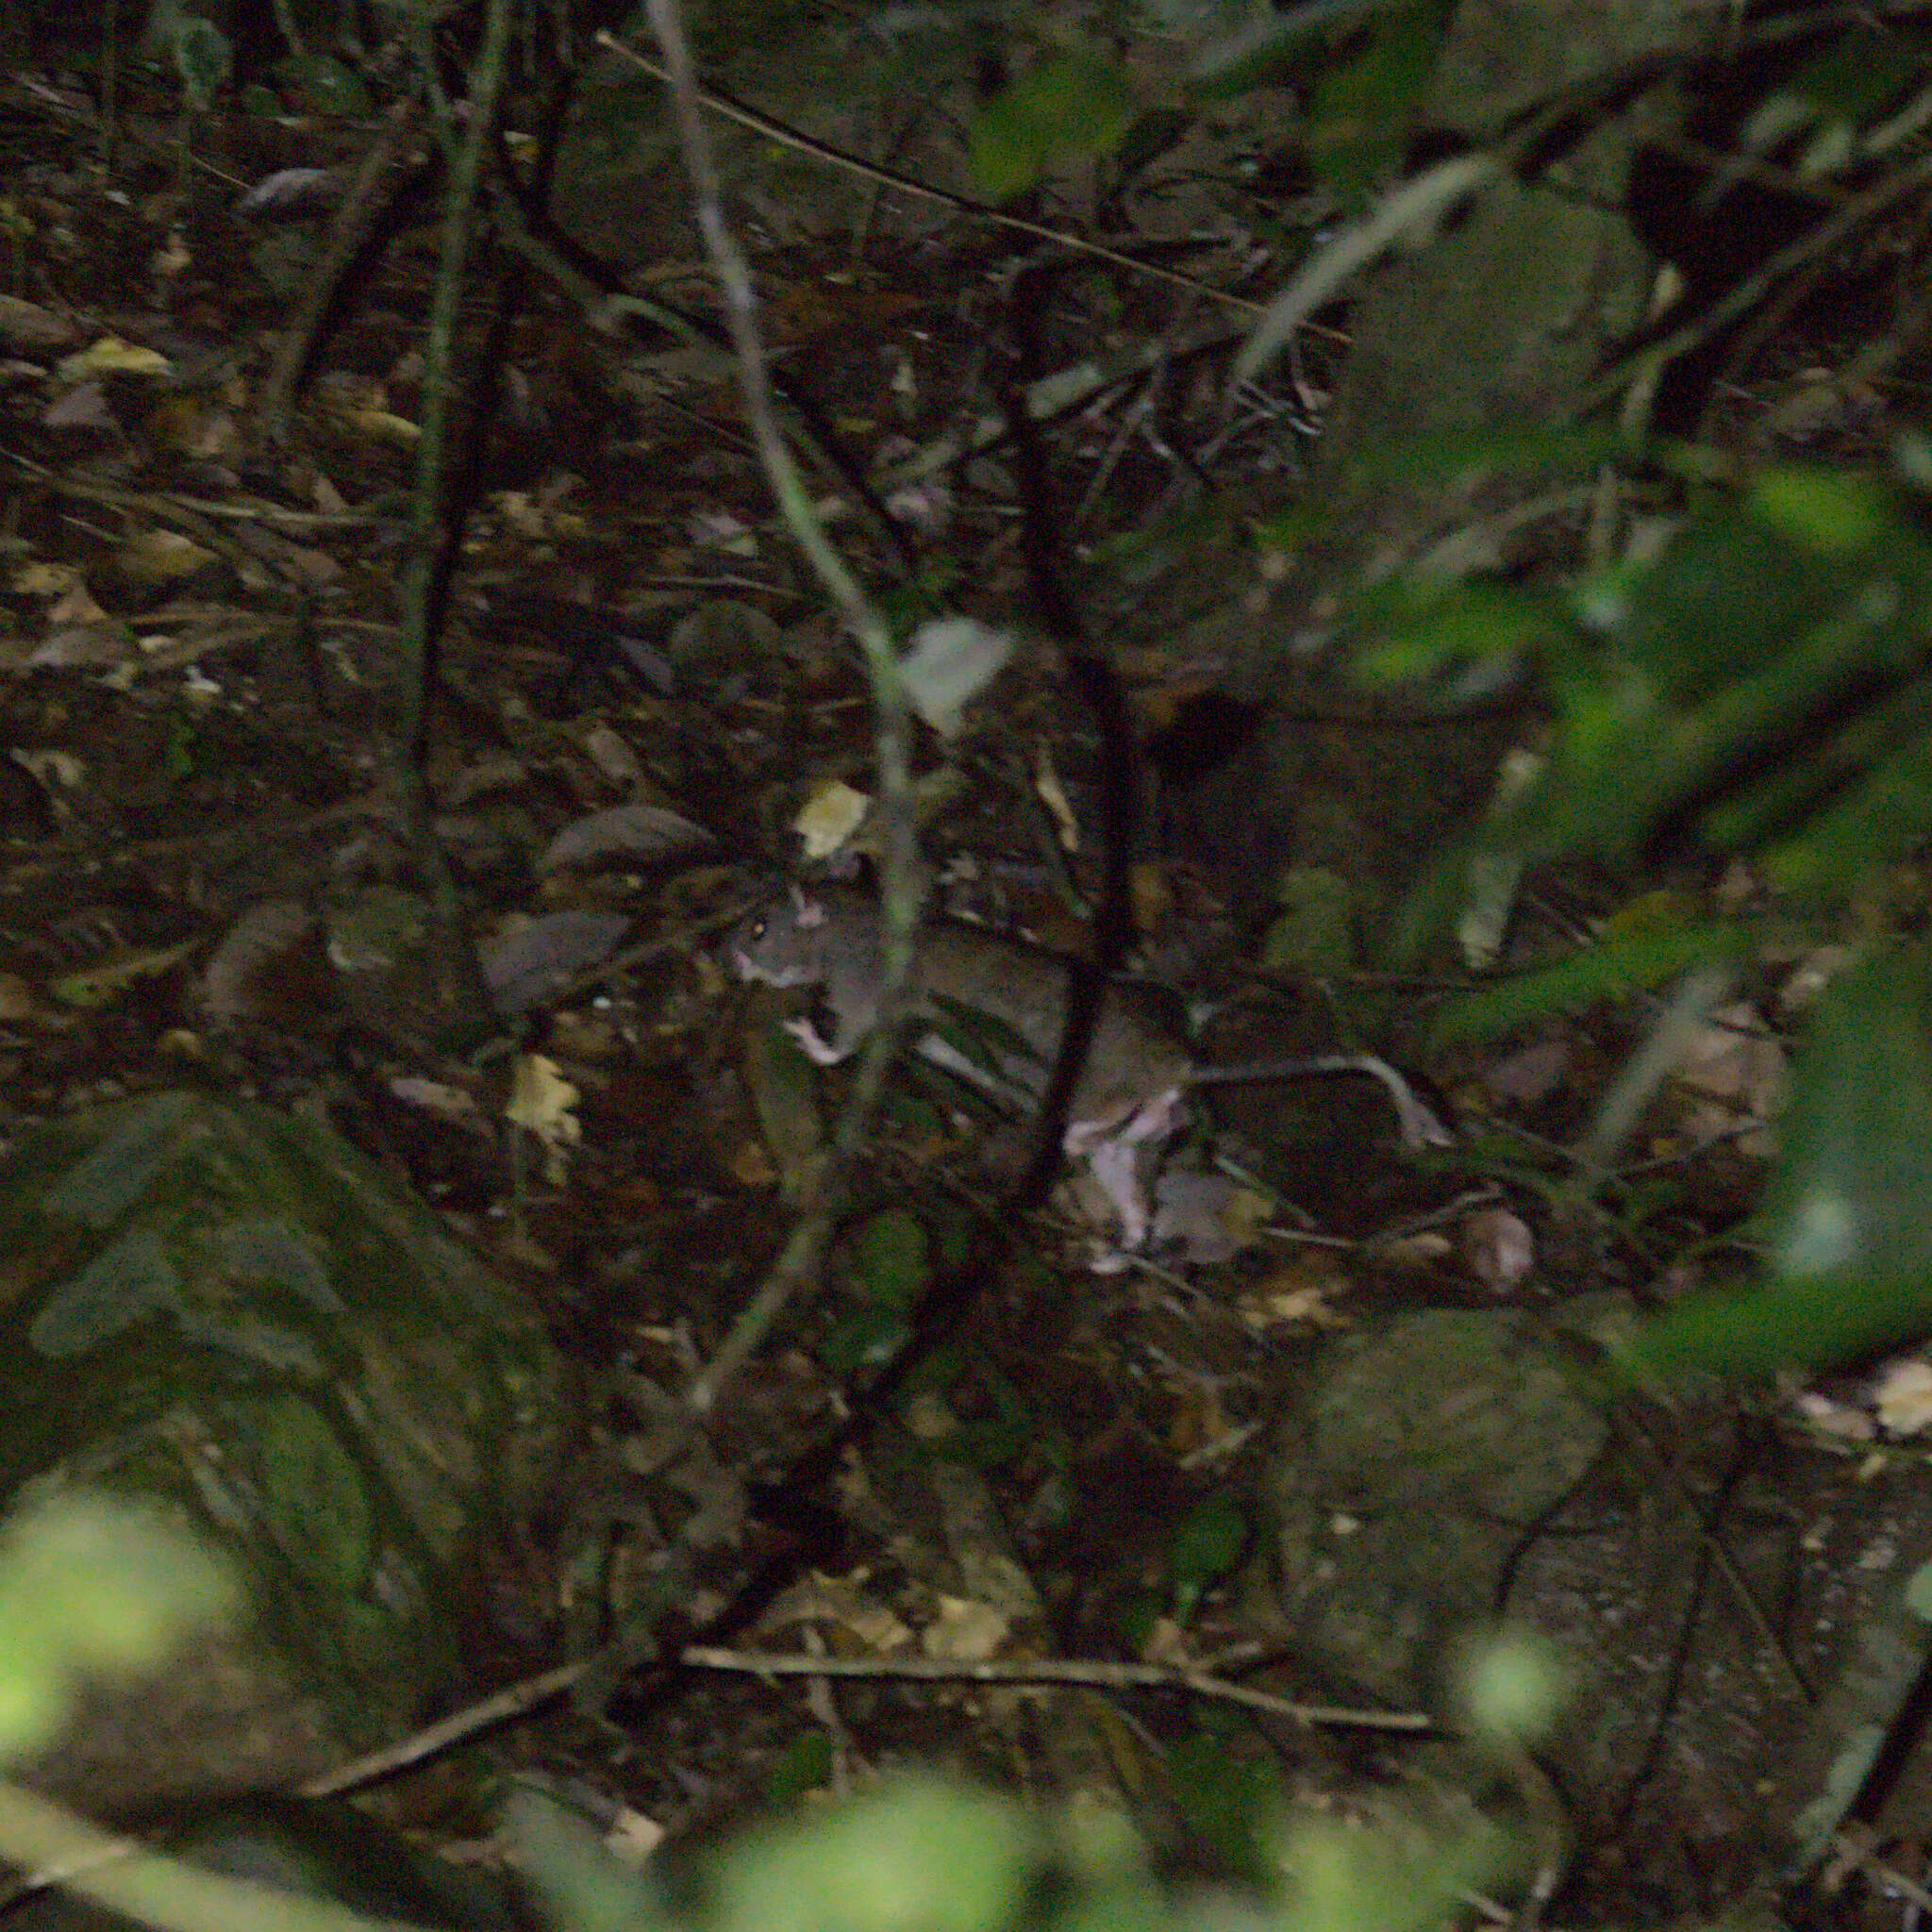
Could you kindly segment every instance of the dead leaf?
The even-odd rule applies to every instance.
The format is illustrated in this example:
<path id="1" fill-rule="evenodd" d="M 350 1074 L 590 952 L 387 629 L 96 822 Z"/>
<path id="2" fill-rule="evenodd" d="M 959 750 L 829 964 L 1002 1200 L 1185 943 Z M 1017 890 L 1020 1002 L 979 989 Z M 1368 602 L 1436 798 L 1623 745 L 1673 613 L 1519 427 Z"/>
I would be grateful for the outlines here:
<path id="1" fill-rule="evenodd" d="M 9 580 L 9 589 L 17 595 L 37 598 L 55 598 L 83 586 L 84 580 L 77 567 L 69 564 L 38 561 L 22 565 Z"/>
<path id="2" fill-rule="evenodd" d="M 50 984 L 48 991 L 64 1005 L 90 1008 L 104 1007 L 127 987 L 166 973 L 192 952 L 198 941 L 191 939 L 171 946 L 118 952 L 81 970 L 61 975 Z"/>
<path id="3" fill-rule="evenodd" d="M 583 733 L 583 747 L 602 776 L 613 786 L 628 790 L 636 786 L 642 776 L 642 769 L 628 741 L 608 724 L 598 720 Z"/>
<path id="4" fill-rule="evenodd" d="M 553 1186 L 561 1186 L 567 1174 L 567 1153 L 581 1141 L 581 1124 L 573 1109 L 580 1097 L 575 1086 L 563 1077 L 556 1062 L 541 1055 L 519 1055 L 513 1070 L 510 1097 L 504 1110 L 507 1121 L 535 1138 L 544 1150 L 545 1179 Z"/>
<path id="5" fill-rule="evenodd" d="M 121 425 L 110 407 L 104 385 L 98 382 L 87 382 L 75 387 L 54 400 L 42 414 L 42 425 L 50 430 L 87 429 L 119 433 Z"/>
<path id="6" fill-rule="evenodd" d="M 1052 761 L 1049 750 L 1042 743 L 1036 752 L 1034 783 L 1037 794 L 1052 818 L 1061 848 L 1070 854 L 1079 852 L 1080 846 L 1078 824 Z"/>
<path id="7" fill-rule="evenodd" d="M 839 780 L 829 780 L 817 787 L 792 820 L 792 829 L 802 841 L 803 856 L 811 860 L 824 860 L 844 847 L 868 815 L 871 797 Z"/>
<path id="8" fill-rule="evenodd" d="M 0 343 L 16 352 L 61 348 L 75 340 L 78 330 L 70 320 L 41 305 L 11 295 L 0 295 Z"/>
<path id="9" fill-rule="evenodd" d="M 1781 1108 L 1786 1091 L 1786 1053 L 1754 1006 L 1739 1001 L 1711 1015 L 1691 1040 L 1674 1077 L 1677 1088 L 1688 1097 L 1679 1130 L 1696 1145 L 1745 1128 L 1736 1139 L 1740 1151 L 1759 1158 L 1769 1158 L 1776 1144 L 1767 1124 Z"/>
<path id="10" fill-rule="evenodd" d="M 1011 657 L 1017 640 L 1011 629 L 988 625 L 972 617 L 958 616 L 929 621 L 917 628 L 898 667 L 908 703 L 917 714 L 942 738 L 954 737 L 960 727 L 965 707 L 988 688 Z"/>
<path id="11" fill-rule="evenodd" d="M 1835 1439 L 1858 1443 L 1871 1442 L 1876 1439 L 1878 1427 L 1873 1417 L 1863 1409 L 1848 1404 L 1838 1402 L 1819 1391 L 1805 1390 L 1793 1396 L 1794 1405 L 1803 1418 L 1821 1432 Z"/>
<path id="12" fill-rule="evenodd" d="M 1173 1252 L 1181 1259 L 1201 1266 L 1220 1265 L 1253 1241 L 1274 1207 L 1272 1197 L 1243 1188 L 1228 1176 L 1210 1170 L 1170 1167 L 1161 1173 L 1156 1186 L 1150 1239 L 1158 1252 Z"/>
<path id="13" fill-rule="evenodd" d="M 482 1117 L 474 1096 L 464 1090 L 449 1083 L 419 1076 L 398 1075 L 389 1081 L 390 1091 L 400 1101 L 450 1123 L 482 1125 Z"/>
<path id="14" fill-rule="evenodd" d="M 422 436 L 420 425 L 391 411 L 370 408 L 350 408 L 341 411 L 337 419 L 342 427 L 360 435 L 371 441 L 407 449 L 413 448 Z"/>
<path id="15" fill-rule="evenodd" d="M 17 974 L 0 971 L 0 1022 L 20 1023 L 42 1017 L 44 1010 L 31 984 Z"/>
<path id="16" fill-rule="evenodd" d="M 1492 1292 L 1507 1292 L 1533 1273 L 1537 1259 L 1535 1240 L 1527 1224 L 1510 1209 L 1496 1208 L 1482 1210 L 1465 1218 L 1458 1232 L 1464 1259 L 1474 1277 Z"/>
<path id="17" fill-rule="evenodd" d="M 168 582 L 194 575 L 218 558 L 177 530 L 150 529 L 135 533 L 114 552 L 114 562 L 132 582 L 150 584 Z"/>
<path id="18" fill-rule="evenodd" d="M 1011 1629 L 1011 1616 L 991 1604 L 941 1595 L 939 1601 L 939 1618 L 920 1633 L 920 1648 L 926 1657 L 962 1662 L 987 1661 L 996 1656 Z"/>
<path id="19" fill-rule="evenodd" d="M 1525 1106 L 1534 1105 L 1553 1093 L 1569 1067 L 1572 1056 L 1571 1044 L 1562 1038 L 1554 1038 L 1534 1041 L 1490 1067 L 1481 1076 L 1482 1085 L 1493 1100 Z"/>
<path id="20" fill-rule="evenodd" d="M 27 656 L 26 664 L 36 669 L 103 669 L 124 665 L 134 645 L 125 626 L 114 621 L 95 625 L 69 626 L 52 632 Z"/>
<path id="21" fill-rule="evenodd" d="M 540 874 L 566 868 L 588 866 L 615 858 L 642 862 L 664 862 L 712 844 L 712 835 L 674 810 L 651 804 L 620 806 L 588 815 L 558 831 L 537 862 Z"/>
<path id="22" fill-rule="evenodd" d="M 51 749 L 38 751 L 17 746 L 10 754 L 11 759 L 33 777 L 51 797 L 78 789 L 87 780 L 88 769 L 85 761 L 69 752 Z"/>
<path id="23" fill-rule="evenodd" d="M 728 1164 L 732 1175 L 744 1186 L 762 1189 L 774 1185 L 778 1177 L 777 1170 L 760 1141 L 748 1139 L 740 1142 L 733 1152 Z"/>
<path id="24" fill-rule="evenodd" d="M 602 1839 L 603 1848 L 614 1860 L 634 1872 L 641 1872 L 646 1861 L 666 1837 L 666 1827 L 628 1805 L 624 1805 Z"/>
<path id="25" fill-rule="evenodd" d="M 340 175 L 333 170 L 311 167 L 291 167 L 270 174 L 236 200 L 235 212 L 243 216 L 269 213 L 284 216 L 327 208 L 339 201 L 342 188 Z"/>
<path id="26" fill-rule="evenodd" d="M 92 597 L 84 579 L 77 576 L 63 591 L 46 613 L 50 625 L 92 625 L 101 622 L 106 616 L 104 609 Z"/>
<path id="27" fill-rule="evenodd" d="M 1880 1426 L 1891 1437 L 1914 1437 L 1932 1424 L 1932 1363 L 1918 1355 L 1896 1358 L 1885 1364 L 1874 1378 L 1870 1397 Z"/>
<path id="28" fill-rule="evenodd" d="M 539 917 L 507 932 L 483 950 L 483 975 L 500 1013 L 514 1014 L 549 996 L 576 974 L 610 956 L 630 927 L 630 921 L 623 915 L 572 909 Z"/>
<path id="29" fill-rule="evenodd" d="M 1243 1321 L 1251 1327 L 1307 1326 L 1328 1331 L 1348 1327 L 1348 1320 L 1336 1309 L 1334 1303 L 1353 1291 L 1353 1282 L 1324 1257 L 1313 1257 L 1279 1268 L 1242 1294 L 1239 1306 Z"/>
<path id="30" fill-rule="evenodd" d="M 116 336 L 104 337 L 56 365 L 55 375 L 63 383 L 77 384 L 108 375 L 152 377 L 167 376 L 174 372 L 170 359 L 154 350 L 129 342 Z"/>
<path id="31" fill-rule="evenodd" d="M 308 941 L 317 925 L 308 908 L 296 900 L 259 901 L 235 919 L 205 966 L 202 977 L 202 998 L 210 1018 L 224 1024 L 258 1016 L 275 1002 L 263 1000 L 262 980 Z"/>

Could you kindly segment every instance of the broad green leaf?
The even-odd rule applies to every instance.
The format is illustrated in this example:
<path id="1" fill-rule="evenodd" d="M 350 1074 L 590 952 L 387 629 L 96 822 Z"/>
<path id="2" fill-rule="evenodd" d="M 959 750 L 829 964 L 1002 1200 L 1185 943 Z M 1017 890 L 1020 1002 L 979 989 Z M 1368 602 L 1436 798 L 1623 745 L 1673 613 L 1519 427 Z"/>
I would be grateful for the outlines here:
<path id="1" fill-rule="evenodd" d="M 1867 1353 L 1925 1324 L 1932 1306 L 1932 962 L 1918 947 L 1892 949 L 1867 960 L 1824 994 L 1792 1070 L 1792 1101 L 1783 1126 L 1785 1155 L 1760 1217 L 1771 1281 L 1742 1293 L 1697 1297 L 1659 1320 L 1639 1342 L 1640 1360 L 1669 1371 L 1696 1365 L 1757 1373 L 1785 1365 L 1809 1369 Z"/>
<path id="2" fill-rule="evenodd" d="M 197 14 L 183 14 L 176 24 L 171 51 L 190 106 L 198 112 L 207 110 L 232 73 L 232 52 L 229 41 L 213 24 Z"/>
<path id="3" fill-rule="evenodd" d="M 924 1289 L 929 1274 L 928 1246 L 925 1232 L 918 1219 L 905 1209 L 891 1208 L 872 1216 L 854 1232 L 852 1251 L 854 1271 L 861 1291 L 870 1302 L 901 1311 L 911 1307 Z"/>
<path id="4" fill-rule="evenodd" d="M 1853 472 L 1795 465 L 1764 471 L 1755 479 L 1750 499 L 1750 509 L 1768 526 L 1802 549 L 1824 557 L 1872 549 L 1895 527 L 1896 514 L 1888 493 L 1874 478 Z"/>
<path id="5" fill-rule="evenodd" d="M 1805 830 L 1768 854 L 1763 863 L 1769 882 L 1782 891 L 1798 892 L 1829 889 L 1850 890 L 1874 870 L 1896 859 L 1907 848 L 1932 836 L 1932 731 L 1875 765 L 1861 782 L 1831 808 L 1821 812 Z M 1920 708 L 1932 703 L 1932 689 L 1913 693 Z"/>
<path id="6" fill-rule="evenodd" d="M 977 1932 L 1016 1923 L 1041 1846 L 1038 1826 L 1008 1800 L 926 1779 L 886 1785 L 857 1800 L 738 1840 L 715 1871 L 715 1932 Z"/>
<path id="7" fill-rule="evenodd" d="M 1880 677 L 1879 666 L 1904 643 L 1898 602 L 1874 584 L 1858 587 L 1811 626 L 1752 641 L 1745 620 L 1711 642 L 1699 625 L 1719 623 L 1717 609 L 1684 625 L 1674 672 L 1665 630 L 1647 639 L 1643 664 L 1626 663 L 1622 672 L 1591 663 L 1588 651 L 1573 652 L 1554 670 L 1551 682 L 1565 722 L 1557 756 L 1514 822 L 1520 841 L 1537 853 L 1591 852 L 1620 858 L 1638 855 L 1673 818 L 1687 830 L 1737 786 L 1793 759 L 1806 759 Z M 1683 680 L 1693 652 L 1707 653 L 1708 667 L 1695 691 Z M 1724 682 L 1726 635 L 1735 674 Z M 1667 681 L 1679 678 L 1674 703 Z"/>
<path id="8" fill-rule="evenodd" d="M 1328 65 L 1314 87 L 1309 117 L 1308 155 L 1315 175 L 1346 207 L 1398 167 L 1410 129 L 1410 113 L 1424 97 L 1440 54 L 1449 11 L 1436 0 L 1422 0 L 1379 13 L 1358 56 Z"/>
<path id="9" fill-rule="evenodd" d="M 1889 1280 L 1932 1271 L 1932 962 L 1917 948 L 1880 952 L 1830 989 L 1821 1001 L 1792 1071 L 1792 1100 L 1784 1130 L 1785 1159 L 1764 1210 L 1769 1261 L 1778 1274 L 1798 1277 L 1851 1271 Z"/>
<path id="10" fill-rule="evenodd" d="M 1845 598 L 1847 580 L 1844 566 L 1797 552 L 1782 534 L 1754 517 L 1730 512 L 1686 529 L 1651 568 L 1627 586 L 1628 605 L 1615 629 L 1613 641 L 1674 701 L 1689 704 L 1772 664 L 1790 640 L 1812 630 Z"/>
<path id="11" fill-rule="evenodd" d="M 1543 598 L 1534 591 L 1479 579 L 1449 583 L 1404 577 L 1361 594 L 1353 605 L 1367 640 L 1352 659 L 1355 673 L 1365 683 L 1441 676 L 1479 662 L 1530 650 L 1556 639 L 1558 622 Z"/>
<path id="12" fill-rule="evenodd" d="M 762 1782 L 766 1806 L 775 1808 L 791 1805 L 810 1791 L 829 1787 L 838 1771 L 830 1732 L 813 1727 L 792 1740 L 765 1774 Z"/>
<path id="13" fill-rule="evenodd" d="M 1178 1524 L 1168 1541 L 1167 1569 L 1174 1594 L 1173 1613 L 1182 1622 L 1191 1619 L 1208 1591 L 1229 1575 L 1239 1566 L 1252 1544 L 1254 1532 L 1249 1513 L 1238 1498 L 1223 1491 L 1204 1499 Z"/>
<path id="14" fill-rule="evenodd" d="M 1803 1279 L 1764 1283 L 1747 1290 L 1696 1295 L 1656 1320 L 1639 1339 L 1634 1352 L 1638 1368 L 1668 1376 L 1701 1370 L 1760 1376 L 1784 1369 L 1807 1373 L 1860 1357 L 1925 1327 L 1932 1313 L 1932 1274 L 1886 1280 L 1850 1269 Z"/>
<path id="15" fill-rule="evenodd" d="M 1613 425 L 1559 425 L 1458 429 L 1358 453 L 1346 466 L 1351 481 L 1466 485 L 1500 476 L 1531 478 L 1590 471 L 1598 464 L 1630 455 L 1629 438 Z"/>
<path id="16" fill-rule="evenodd" d="M 1271 1831 L 1288 1808 L 1281 1766 L 1254 1750 L 1238 1756 L 1229 1736 L 1206 1727 L 1176 1742 L 1168 1755 L 1167 1782 L 1185 1827 L 1214 1848 L 1232 1871 L 1256 1883 L 1267 1884 Z"/>
<path id="17" fill-rule="evenodd" d="M 1121 144 L 1138 116 L 1139 104 L 1124 68 L 1091 53 L 1073 53 L 1044 62 L 1012 84 L 983 108 L 973 122 L 969 143 L 969 172 L 977 189 L 995 201 L 1004 200 L 1035 185 L 1052 166 L 1074 158 L 1109 154 Z"/>
<path id="18" fill-rule="evenodd" d="M 1388 9 L 1392 0 L 1307 0 L 1286 12 L 1271 11 L 1202 47 L 1192 61 L 1190 77 L 1195 91 L 1212 97 L 1233 96 L 1257 86 L 1271 85 L 1297 71 L 1316 36 L 1325 39 L 1330 29 Z"/>
<path id="19" fill-rule="evenodd" d="M 1746 957 L 1751 936 L 1741 927 L 1721 923 L 1690 924 L 1607 939 L 1546 968 L 1486 987 L 1442 1010 L 1432 1026 L 1432 1038 L 1440 1043 L 1495 1037 L 1557 1013 L 1572 1013 L 1667 982 L 1692 965 Z"/>
<path id="20" fill-rule="evenodd" d="M 81 1677 L 91 1673 L 125 1680 L 155 1668 L 200 1632 L 230 1624 L 242 1606 L 234 1573 L 206 1547 L 154 1509 L 99 1495 L 73 1492 L 55 1496 L 11 1517 L 0 1533 L 0 1761 L 27 1757 L 49 1742 L 64 1726 Z"/>

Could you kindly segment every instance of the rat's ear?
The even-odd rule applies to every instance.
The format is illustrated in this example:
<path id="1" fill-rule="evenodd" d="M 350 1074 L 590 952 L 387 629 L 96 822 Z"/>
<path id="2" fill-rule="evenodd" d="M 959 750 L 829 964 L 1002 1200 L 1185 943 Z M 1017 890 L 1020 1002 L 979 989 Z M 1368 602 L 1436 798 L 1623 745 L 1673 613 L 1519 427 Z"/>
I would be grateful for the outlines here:
<path id="1" fill-rule="evenodd" d="M 811 929 L 822 926 L 826 923 L 826 911 L 823 901 L 812 899 L 794 880 L 790 887 L 790 893 L 797 924 L 801 929 Z"/>

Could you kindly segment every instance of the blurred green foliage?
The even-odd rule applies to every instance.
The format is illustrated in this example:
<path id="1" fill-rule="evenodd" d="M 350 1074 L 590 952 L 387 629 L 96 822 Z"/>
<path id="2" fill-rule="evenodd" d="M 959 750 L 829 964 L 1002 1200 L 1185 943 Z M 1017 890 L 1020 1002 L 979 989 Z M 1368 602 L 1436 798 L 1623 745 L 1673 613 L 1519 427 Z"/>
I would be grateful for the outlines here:
<path id="1" fill-rule="evenodd" d="M 1412 905 L 1407 938 L 1417 943 L 1451 912 L 1472 864 L 1592 860 L 1638 880 L 1747 861 L 1768 891 L 1745 910 L 1713 921 L 1692 894 L 1649 894 L 1641 918 L 1611 921 L 1594 941 L 1535 970 L 1489 984 L 1439 1017 L 1441 1038 L 1482 1036 L 1662 985 L 1700 965 L 1743 968 L 1774 947 L 1785 958 L 1831 941 L 1852 943 L 1858 964 L 1825 990 L 1809 1020 L 1772 1187 L 1752 1236 L 1764 1247 L 1764 1279 L 1744 1295 L 1688 1303 L 1652 1331 L 1642 1351 L 1657 1367 L 1813 1365 L 1863 1353 L 1924 1326 L 1932 1309 L 1932 966 L 1918 932 L 1929 908 L 1918 868 L 1932 824 L 1932 541 L 1927 524 L 1927 451 L 1908 435 L 1884 472 L 1790 465 L 1718 484 L 1708 452 L 1658 450 L 1657 463 L 1688 479 L 1689 508 L 1626 558 L 1560 591 L 1497 581 L 1408 580 L 1364 602 L 1363 675 L 1424 680 L 1454 693 L 1534 676 L 1550 708 L 1550 747 L 1537 778 L 1436 867 Z M 1491 467 L 1536 466 L 1546 452 L 1518 441 L 1487 452 Z"/>

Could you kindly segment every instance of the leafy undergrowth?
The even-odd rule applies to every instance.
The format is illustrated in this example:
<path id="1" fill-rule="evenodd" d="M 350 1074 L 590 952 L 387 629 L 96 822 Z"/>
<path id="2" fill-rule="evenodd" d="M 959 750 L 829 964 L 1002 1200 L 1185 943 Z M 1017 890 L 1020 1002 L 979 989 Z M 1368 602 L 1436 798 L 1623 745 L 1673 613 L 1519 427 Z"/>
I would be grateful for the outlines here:
<path id="1" fill-rule="evenodd" d="M 1469 1844 L 1499 1821 L 1571 1914 L 1713 1907 L 1769 1868 L 1768 1791 L 1791 1764 L 1835 1634 L 1880 1588 L 1879 1527 L 1911 1548 L 1925 1510 L 1908 1448 L 1874 1469 L 1844 1451 L 1910 1436 L 1910 1375 L 1811 1384 L 1804 1405 L 1708 1387 L 1665 1399 L 1618 1368 L 1641 1320 L 1679 1307 L 1678 1358 L 1761 1341 L 1760 1367 L 1877 1347 L 1870 1283 L 1815 1266 L 1820 1174 L 1840 1200 L 1890 1199 L 1874 1223 L 1890 1280 L 1913 1274 L 1924 1031 L 1884 957 L 1840 975 L 1841 948 L 1923 924 L 1909 636 L 1919 608 L 1912 511 L 1877 485 L 1828 487 L 1807 471 L 1698 503 L 1656 574 L 1467 586 L 1378 608 L 1382 667 L 1408 676 L 1495 674 L 1519 650 L 1555 665 L 1563 738 L 1511 815 L 1455 858 L 1500 885 L 1487 1008 L 1468 998 L 1468 951 L 1372 972 L 1361 930 L 1391 914 L 1341 866 L 1264 883 L 1260 972 L 1206 882 L 1211 841 L 1173 814 L 1136 874 L 1155 965 L 1222 1004 L 1200 1053 L 1213 1061 L 1340 1045 L 1391 1055 L 1456 1130 L 1418 1153 L 1354 1083 L 1254 1088 L 1202 1108 L 1175 1164 L 1191 1177 L 1166 1248 L 1094 1273 L 1090 1211 L 1059 1198 L 985 1286 L 969 1318 L 807 1491 L 787 1474 L 837 1439 L 854 1385 L 902 1342 L 927 1287 L 968 1249 L 1008 1151 L 985 1108 L 935 1074 L 908 1074 L 888 1104 L 823 1291 L 686 1441 L 677 1400 L 748 1300 L 814 1179 L 844 1076 L 819 1074 L 745 996 L 714 943 L 803 848 L 821 860 L 860 845 L 872 752 L 867 690 L 768 510 L 716 346 L 665 334 L 619 348 L 547 287 L 509 333 L 512 404 L 480 461 L 427 777 L 493 1001 L 452 1019 L 385 752 L 399 707 L 394 630 L 432 264 L 406 245 L 381 255 L 301 395 L 285 447 L 263 438 L 275 341 L 327 233 L 291 194 L 246 214 L 216 163 L 252 179 L 358 152 L 353 128 L 209 117 L 198 129 L 203 168 L 153 142 L 103 173 L 52 119 L 9 127 L 26 287 L 63 298 L 0 304 L 12 498 L 0 724 L 0 1116 L 15 1131 L 87 1103 L 189 1084 L 323 1109 L 542 1308 L 581 1379 L 580 1456 L 498 1559 L 468 1641 L 493 1684 L 603 1643 L 650 1608 L 667 1544 L 708 1525 L 678 1608 L 715 1646 L 797 1651 L 879 1668 L 874 1678 L 767 1680 L 725 1658 L 629 1676 L 594 1714 L 550 1714 L 506 1754 L 685 1833 L 912 1761 L 1133 1811 L 1157 1866 L 1222 1881 L 1264 1877 L 1288 1840 L 1320 1864 L 1318 1824 Z M 965 242 L 953 255 L 889 230 L 826 273 L 824 233 L 770 236 L 758 264 L 782 362 L 810 368 L 827 415 L 923 539 L 900 569 L 850 505 L 841 542 L 884 582 L 908 634 L 940 613 L 1008 623 L 1022 589 L 1000 463 L 959 465 L 947 488 L 894 475 L 975 410 L 969 372 L 980 325 Z M 1172 792 L 1219 717 L 1206 697 L 1219 626 L 1279 574 L 1284 504 L 1316 381 L 1287 375 L 1250 418 L 1182 386 L 1169 441 L 1129 436 L 1126 404 L 1103 401 L 1062 445 L 1094 473 L 1084 590 Z M 958 900 L 1004 923 L 1074 943 L 1065 905 L 1090 873 L 1098 749 L 1047 653 L 1020 638 L 991 703 L 921 746 L 924 828 L 935 847 L 972 857 Z M 1424 1720 L 1441 1707 L 1445 1657 L 1462 1630 L 1520 1622 L 1564 1643 L 1572 1669 L 1555 1800 L 1538 1774 L 1468 1757 Z M 701 304 L 703 280 L 680 221 L 652 208 L 629 239 L 650 300 Z M 1791 1038 L 1827 983 L 1813 1083 L 1790 1122 L 1770 1219 L 1755 1221 Z M 977 1682 L 973 1668 L 1108 1659 L 1215 1676 L 1216 1686 Z M 1153 312 L 1073 283 L 1048 345 L 1070 361 Z M 1026 1889 L 1079 1861 L 999 1806 L 973 1813 Z M 1215 508 L 1170 513 L 1171 441 L 1211 449 Z M 1090 1863 L 1146 1917 L 1140 1853 Z M 1790 779 L 1789 709 L 1826 734 Z M 1755 658 L 1729 607 L 1757 592 Z M 1665 1021 L 1670 1064 L 1632 1079 Z"/>

